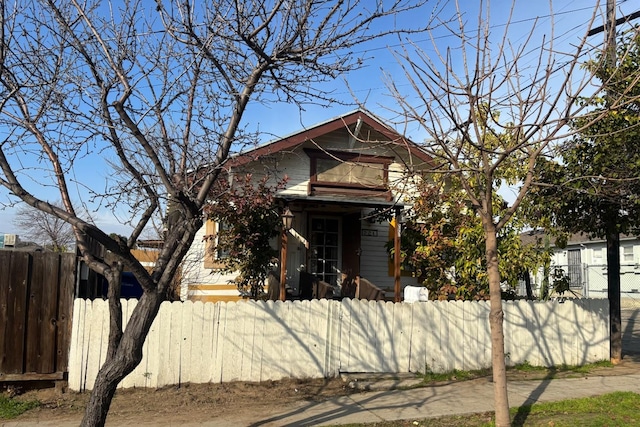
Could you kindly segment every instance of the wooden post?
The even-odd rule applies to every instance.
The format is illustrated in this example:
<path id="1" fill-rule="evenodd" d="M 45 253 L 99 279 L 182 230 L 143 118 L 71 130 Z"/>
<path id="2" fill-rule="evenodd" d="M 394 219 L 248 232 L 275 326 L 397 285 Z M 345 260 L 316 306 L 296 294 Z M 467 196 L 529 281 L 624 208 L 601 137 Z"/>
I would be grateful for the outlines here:
<path id="1" fill-rule="evenodd" d="M 401 234 L 400 213 L 400 208 L 395 208 L 395 216 L 394 220 L 395 224 L 394 231 L 394 297 L 395 295 L 394 302 L 401 302 L 401 283 L 400 285 L 401 278 L 400 265 L 401 251 L 400 238 Z"/>
<path id="2" fill-rule="evenodd" d="M 280 301 L 286 301 L 286 292 L 285 288 L 286 280 L 286 272 L 287 254 L 288 238 L 286 229 L 283 229 L 281 240 L 280 268 Z"/>

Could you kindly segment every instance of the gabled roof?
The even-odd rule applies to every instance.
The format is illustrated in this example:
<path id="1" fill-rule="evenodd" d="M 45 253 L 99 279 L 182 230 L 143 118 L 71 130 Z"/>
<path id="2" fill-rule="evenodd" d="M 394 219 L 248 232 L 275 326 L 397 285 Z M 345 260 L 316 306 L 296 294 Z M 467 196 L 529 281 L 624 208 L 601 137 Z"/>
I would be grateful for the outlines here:
<path id="1" fill-rule="evenodd" d="M 426 163 L 431 164 L 433 161 L 432 157 L 414 143 L 369 114 L 361 110 L 357 110 L 315 125 L 311 127 L 243 153 L 238 154 L 230 159 L 228 165 L 231 166 L 239 166 L 264 156 L 291 149 L 305 142 L 338 130 L 347 128 L 348 126 L 356 124 L 359 120 L 381 134 L 404 151 L 408 151 L 411 155 L 416 157 Z"/>

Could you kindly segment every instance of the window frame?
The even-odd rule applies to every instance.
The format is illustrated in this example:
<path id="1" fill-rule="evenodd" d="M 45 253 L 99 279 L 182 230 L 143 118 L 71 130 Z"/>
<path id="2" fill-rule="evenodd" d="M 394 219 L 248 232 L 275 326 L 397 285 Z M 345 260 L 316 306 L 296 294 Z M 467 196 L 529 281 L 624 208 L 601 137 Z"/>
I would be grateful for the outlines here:
<path id="1" fill-rule="evenodd" d="M 216 220 L 208 219 L 205 224 L 205 236 L 211 236 L 205 243 L 204 266 L 205 269 L 210 269 L 219 270 L 225 268 L 223 260 L 229 257 L 229 253 L 225 254 L 218 246 L 218 240 L 219 232 L 224 226 Z"/>
<path id="2" fill-rule="evenodd" d="M 373 197 L 379 197 L 389 201 L 393 199 L 388 185 L 389 179 L 389 167 L 394 160 L 394 157 L 372 155 L 340 151 L 312 149 L 307 148 L 303 149 L 310 159 L 310 172 L 308 194 L 312 196 L 316 195 L 331 194 Z M 318 159 L 342 161 L 357 164 L 371 164 L 382 165 L 383 179 L 382 185 L 365 185 L 354 183 L 340 183 L 329 181 L 318 180 L 317 163 Z"/>
<path id="3" fill-rule="evenodd" d="M 605 264 L 604 253 L 604 252 L 603 248 L 594 248 L 593 247 L 591 257 L 592 255 L 592 263 L 596 265 L 601 265 Z"/>

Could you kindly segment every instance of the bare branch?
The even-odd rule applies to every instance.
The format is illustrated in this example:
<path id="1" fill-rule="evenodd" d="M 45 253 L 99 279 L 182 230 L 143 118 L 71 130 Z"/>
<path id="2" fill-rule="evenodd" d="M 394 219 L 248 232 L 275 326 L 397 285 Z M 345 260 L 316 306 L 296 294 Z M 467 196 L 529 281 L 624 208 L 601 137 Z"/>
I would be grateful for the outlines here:
<path id="1" fill-rule="evenodd" d="M 22 201 L 73 226 L 80 252 L 90 268 L 108 279 L 112 335 L 105 364 L 96 381 L 103 386 L 90 399 L 84 424 L 99 425 L 105 421 L 112 389 L 140 362 L 142 343 L 195 236 L 203 224 L 203 207 L 214 195 L 211 190 L 221 174 L 232 151 L 257 144 L 259 136 L 244 124 L 249 103 L 270 103 L 284 99 L 300 106 L 312 102 L 327 104 L 340 102 L 323 83 L 365 65 L 354 53 L 355 47 L 390 34 L 410 34 L 421 29 L 395 24 L 399 13 L 421 11 L 427 0 L 400 0 L 388 1 L 341 0 L 331 3 L 308 0 L 260 2 L 217 0 L 205 3 L 157 1 L 155 9 L 138 0 L 115 3 L 93 0 L 2 3 L 0 58 L 0 126 L 7 131 L 0 145 L 0 184 Z M 148 225 L 161 222 L 165 228 L 163 245 L 153 271 L 148 272 L 132 254 L 132 249 Z M 118 305 L 120 272 L 131 270 L 145 290 L 124 331 L 118 320 L 122 313 Z M 97 210 L 110 209 L 133 228 L 128 238 L 113 237 L 83 217 L 86 204 Z M 64 208 L 46 202 L 54 189 Z"/>

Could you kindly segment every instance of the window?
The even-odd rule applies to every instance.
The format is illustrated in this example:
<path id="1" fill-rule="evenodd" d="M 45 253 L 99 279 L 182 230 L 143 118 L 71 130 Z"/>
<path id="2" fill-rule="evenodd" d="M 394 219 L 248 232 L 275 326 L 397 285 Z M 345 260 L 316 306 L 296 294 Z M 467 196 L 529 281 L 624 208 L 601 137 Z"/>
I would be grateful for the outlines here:
<path id="1" fill-rule="evenodd" d="M 623 252 L 622 261 L 626 263 L 633 263 L 634 261 L 634 257 L 633 246 L 623 246 L 622 249 Z"/>
<path id="2" fill-rule="evenodd" d="M 388 188 L 388 182 L 389 166 L 394 158 L 359 154 L 355 153 L 306 149 L 305 151 L 310 158 L 310 180 L 309 191 L 310 195 L 333 194 L 383 198 L 391 201 L 391 194 Z"/>
<path id="3" fill-rule="evenodd" d="M 595 248 L 593 249 L 592 250 L 592 262 L 595 266 L 596 265 L 604 264 L 603 249 L 601 248 Z"/>
<path id="4" fill-rule="evenodd" d="M 316 178 L 317 182 L 326 182 L 343 184 L 348 185 L 357 185 L 375 188 L 385 187 L 385 172 L 383 164 L 370 163 L 362 162 L 358 163 L 348 162 L 332 159 L 316 159 Z"/>
<path id="5" fill-rule="evenodd" d="M 219 245 L 219 237 L 221 232 L 227 230 L 229 230 L 229 225 L 224 222 L 219 222 L 215 240 L 216 244 L 217 245 Z M 223 249 L 218 246 L 217 246 L 216 255 L 216 259 L 221 260 L 219 259 L 224 259 L 229 257 L 229 250 L 227 249 Z"/>
<path id="6" fill-rule="evenodd" d="M 212 220 L 207 220 L 205 226 L 205 235 L 206 239 L 205 243 L 204 268 L 218 269 L 223 267 L 221 260 L 228 257 L 229 255 L 228 251 L 224 250 L 218 248 L 218 233 L 222 230 L 226 229 L 227 226 L 223 223 L 217 223 Z"/>

